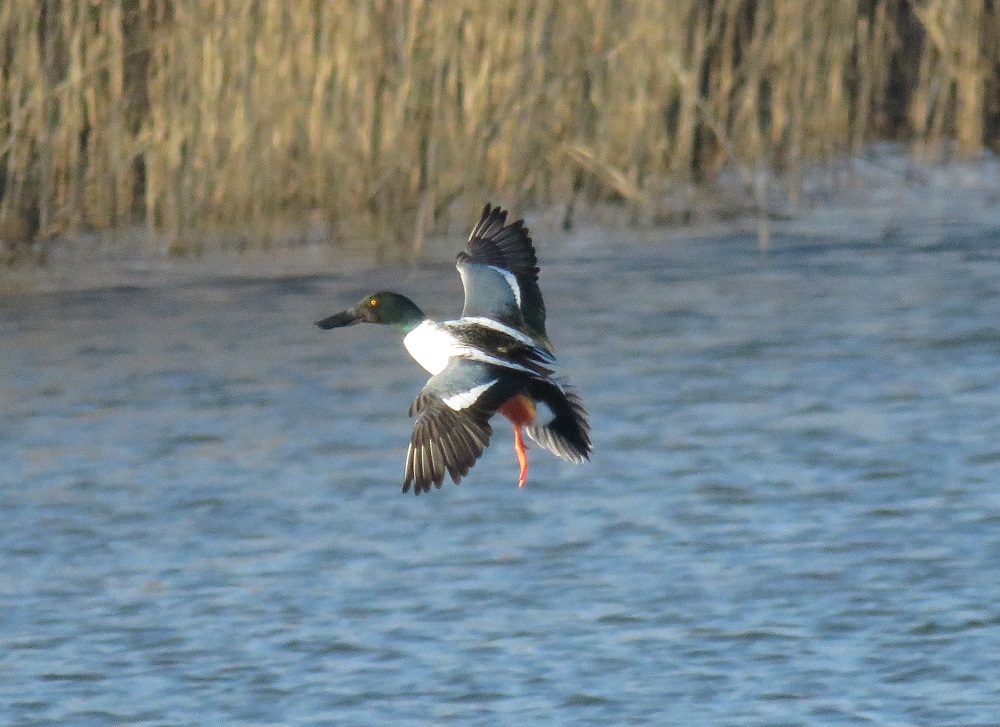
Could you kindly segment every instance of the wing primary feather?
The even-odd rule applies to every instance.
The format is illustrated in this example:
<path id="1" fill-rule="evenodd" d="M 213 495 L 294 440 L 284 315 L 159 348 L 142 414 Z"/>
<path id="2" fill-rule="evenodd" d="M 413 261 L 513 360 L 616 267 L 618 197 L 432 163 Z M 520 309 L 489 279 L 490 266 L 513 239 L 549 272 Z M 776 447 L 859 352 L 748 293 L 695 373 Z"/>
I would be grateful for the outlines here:
<path id="1" fill-rule="evenodd" d="M 440 488 L 442 486 L 446 470 L 444 453 L 441 448 L 439 441 L 433 439 L 429 442 L 433 471 L 433 478 L 436 486 Z"/>
<path id="2" fill-rule="evenodd" d="M 456 459 L 460 461 L 463 467 L 469 461 L 475 458 L 473 447 L 465 431 L 457 427 L 451 434 Z"/>
<path id="3" fill-rule="evenodd" d="M 432 444 L 433 440 L 429 440 L 422 450 L 423 453 L 425 485 L 428 492 L 431 490 L 431 484 L 436 484 L 435 470 L 432 452 Z"/>
<path id="4" fill-rule="evenodd" d="M 426 445 L 421 445 L 419 449 L 420 459 L 420 467 L 419 474 L 421 486 L 427 491 L 430 491 L 428 472 L 429 466 L 428 455 Z"/>
<path id="5" fill-rule="evenodd" d="M 414 478 L 413 465 L 413 444 L 411 440 L 408 449 L 406 459 L 404 475 L 403 493 L 407 492 Z"/>
<path id="6" fill-rule="evenodd" d="M 424 463 L 423 459 L 424 455 L 422 445 L 418 445 L 415 451 L 415 487 L 419 489 L 421 492 L 425 491 L 425 484 L 426 480 L 424 472 Z"/>
<path id="7" fill-rule="evenodd" d="M 453 432 L 449 432 L 444 435 L 442 445 L 443 445 L 445 465 L 450 475 L 454 481 L 458 473 L 460 465 L 458 463 L 461 455 L 458 451 L 458 447 L 455 441 L 456 438 Z"/>

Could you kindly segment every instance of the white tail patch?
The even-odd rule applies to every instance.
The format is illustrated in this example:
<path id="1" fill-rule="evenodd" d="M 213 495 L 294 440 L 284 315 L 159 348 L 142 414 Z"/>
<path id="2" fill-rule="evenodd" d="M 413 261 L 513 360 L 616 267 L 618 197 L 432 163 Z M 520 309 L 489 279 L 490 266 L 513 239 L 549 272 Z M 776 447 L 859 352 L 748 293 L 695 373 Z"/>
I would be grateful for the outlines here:
<path id="1" fill-rule="evenodd" d="M 491 387 L 498 382 L 493 380 L 484 384 L 476 386 L 466 391 L 458 393 L 442 399 L 443 403 L 453 410 L 458 411 L 465 409 L 472 405 Z"/>
<path id="2" fill-rule="evenodd" d="M 552 423 L 556 417 L 555 413 L 547 402 L 539 400 L 535 402 L 536 404 L 535 426 L 544 427 Z"/>

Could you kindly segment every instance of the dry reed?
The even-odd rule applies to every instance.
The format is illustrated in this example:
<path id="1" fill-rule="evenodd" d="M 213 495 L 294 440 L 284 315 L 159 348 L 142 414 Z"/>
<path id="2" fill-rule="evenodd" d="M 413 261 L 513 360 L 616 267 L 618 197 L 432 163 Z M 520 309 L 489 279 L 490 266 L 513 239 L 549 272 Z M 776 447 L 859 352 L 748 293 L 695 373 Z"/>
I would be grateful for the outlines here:
<path id="1" fill-rule="evenodd" d="M 673 0 L 591 0 L 585 3 L 532 0 L 430 2 L 426 0 L 370 0 L 299 3 L 266 0 L 5 0 L 0 6 L 0 236 L 7 260 L 35 253 L 40 238 L 81 229 L 112 229 L 137 223 L 167 235 L 176 254 L 202 250 L 207 231 L 232 231 L 262 244 L 321 218 L 333 237 L 373 239 L 382 254 L 419 248 L 423 235 L 457 213 L 466 221 L 487 197 L 519 208 L 605 199 L 664 220 L 676 212 L 673 189 L 710 182 L 724 165 L 777 168 L 794 180 L 802 160 L 854 153 L 874 139 L 906 139 L 925 155 L 952 138 L 964 153 L 1000 144 L 1000 3 L 984 0 Z"/>

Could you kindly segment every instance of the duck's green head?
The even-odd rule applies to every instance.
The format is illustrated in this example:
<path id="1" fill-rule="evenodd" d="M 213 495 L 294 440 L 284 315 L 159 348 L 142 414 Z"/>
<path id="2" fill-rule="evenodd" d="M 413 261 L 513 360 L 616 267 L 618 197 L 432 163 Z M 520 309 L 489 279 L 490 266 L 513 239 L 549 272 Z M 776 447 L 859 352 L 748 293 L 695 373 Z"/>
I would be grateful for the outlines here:
<path id="1" fill-rule="evenodd" d="M 394 325 L 404 332 L 408 332 L 417 326 L 425 319 L 425 315 L 418 306 L 405 296 L 391 292 L 377 292 L 367 296 L 351 308 L 317 322 L 316 325 L 325 330 L 352 325 L 362 322 Z"/>

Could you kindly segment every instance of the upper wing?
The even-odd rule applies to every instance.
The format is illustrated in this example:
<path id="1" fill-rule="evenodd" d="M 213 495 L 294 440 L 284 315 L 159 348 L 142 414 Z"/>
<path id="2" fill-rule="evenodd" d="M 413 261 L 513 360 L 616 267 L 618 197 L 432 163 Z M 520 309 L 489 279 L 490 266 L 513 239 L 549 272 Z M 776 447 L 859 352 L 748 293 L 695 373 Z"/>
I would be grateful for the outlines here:
<path id="1" fill-rule="evenodd" d="M 432 484 L 441 488 L 446 472 L 457 485 L 478 459 L 487 445 L 492 432 L 489 420 L 502 404 L 526 385 L 528 377 L 495 365 L 454 357 L 443 371 L 429 380 L 410 407 L 410 415 L 418 415 L 407 454 L 403 489 L 406 493 L 412 484 L 416 495 L 430 491 Z"/>
<path id="2" fill-rule="evenodd" d="M 506 225 L 507 211 L 487 204 L 479 221 L 470 234 L 468 250 L 459 253 L 456 262 L 465 290 L 465 305 L 462 316 L 481 316 L 495 319 L 512 326 L 525 329 L 551 350 L 545 331 L 545 306 L 538 283 L 537 257 L 523 219 Z"/>

